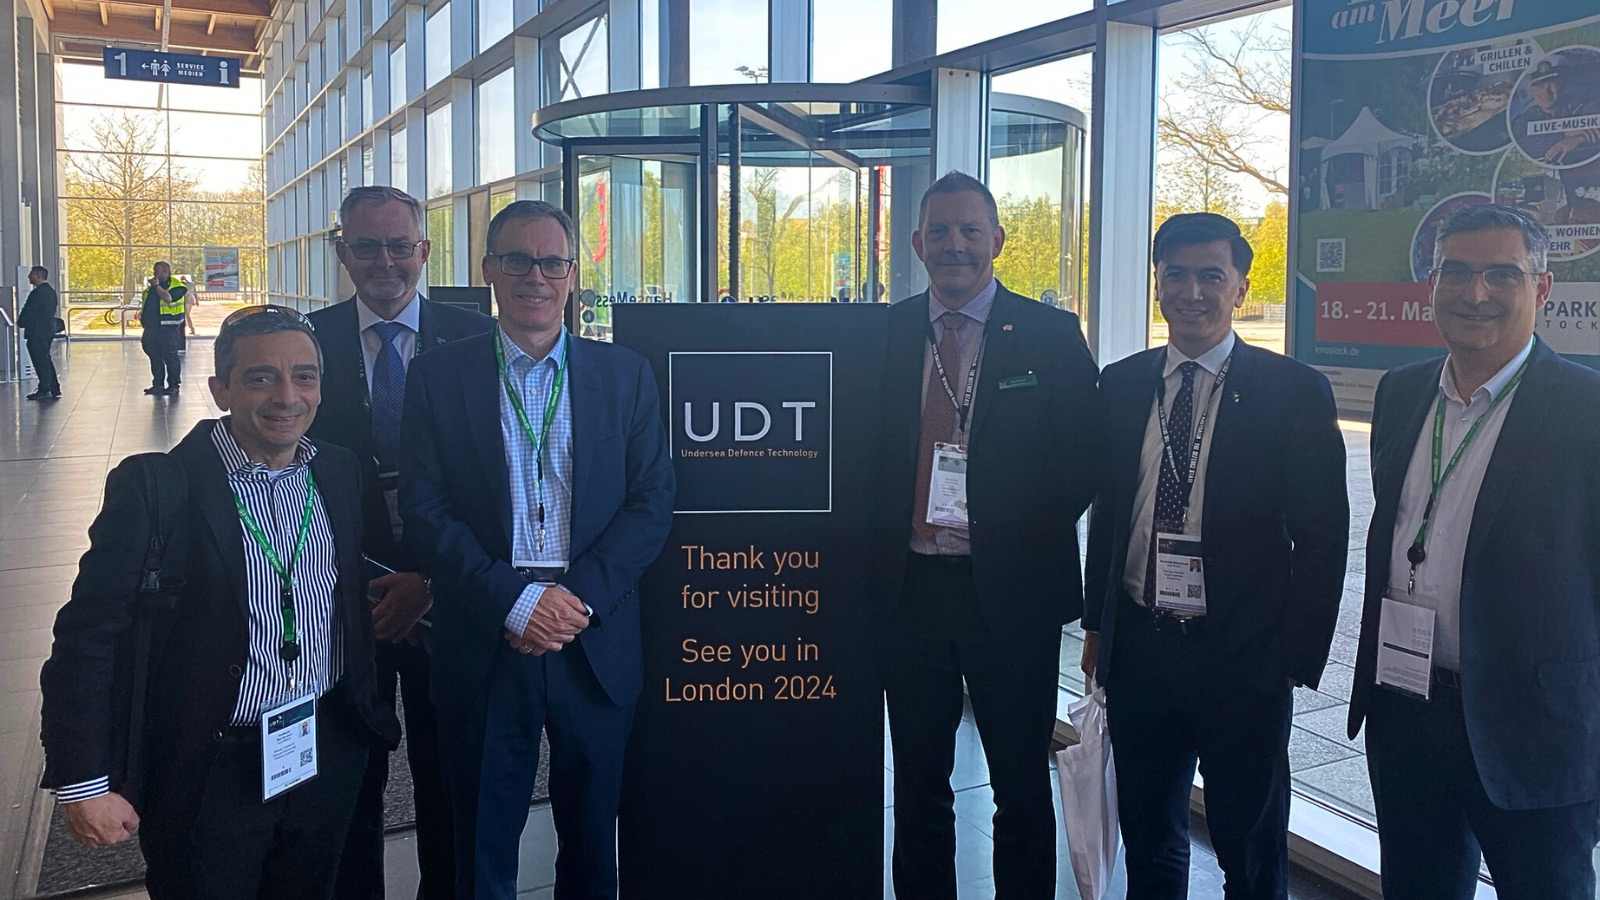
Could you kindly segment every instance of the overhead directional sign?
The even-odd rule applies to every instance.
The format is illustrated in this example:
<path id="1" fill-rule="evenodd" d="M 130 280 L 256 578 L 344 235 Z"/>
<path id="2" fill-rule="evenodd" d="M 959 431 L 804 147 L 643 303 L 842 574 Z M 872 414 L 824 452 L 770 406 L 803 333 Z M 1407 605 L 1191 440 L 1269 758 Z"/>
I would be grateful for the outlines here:
<path id="1" fill-rule="evenodd" d="M 238 88 L 242 62 L 239 58 L 158 52 L 110 46 L 103 48 L 104 74 L 106 78 Z"/>

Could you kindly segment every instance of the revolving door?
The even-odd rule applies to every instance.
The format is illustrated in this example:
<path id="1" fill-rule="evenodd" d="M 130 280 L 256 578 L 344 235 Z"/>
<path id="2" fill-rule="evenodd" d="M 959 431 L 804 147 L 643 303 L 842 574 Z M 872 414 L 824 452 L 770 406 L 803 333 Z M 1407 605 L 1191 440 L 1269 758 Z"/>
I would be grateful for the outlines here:
<path id="1" fill-rule="evenodd" d="M 622 92 L 544 107 L 534 117 L 535 134 L 563 149 L 563 201 L 579 232 L 577 299 L 570 311 L 574 333 L 609 340 L 612 306 L 623 302 L 880 302 L 907 296 L 922 288 L 922 272 L 909 247 L 921 193 L 930 181 L 930 114 L 927 89 L 896 85 L 767 84 Z M 1080 113 L 1058 105 L 995 94 L 990 121 L 991 169 L 1004 225 L 1013 212 L 1030 237 L 1001 277 L 1010 287 L 1076 309 L 1081 278 L 1079 215 L 1084 123 Z"/>

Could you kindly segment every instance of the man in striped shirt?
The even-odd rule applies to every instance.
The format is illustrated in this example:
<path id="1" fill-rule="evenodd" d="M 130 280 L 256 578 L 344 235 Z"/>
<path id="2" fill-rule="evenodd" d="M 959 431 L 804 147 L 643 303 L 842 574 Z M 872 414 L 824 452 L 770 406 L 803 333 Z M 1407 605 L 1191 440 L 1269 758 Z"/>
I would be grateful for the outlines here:
<path id="1" fill-rule="evenodd" d="M 215 343 L 216 371 L 209 388 L 224 418 L 201 422 L 166 458 L 129 459 L 112 472 L 70 600 L 57 617 L 52 655 L 42 671 L 45 786 L 55 790 L 72 834 L 90 847 L 113 844 L 139 833 L 152 898 L 331 897 L 338 860 L 371 748 L 396 744 L 399 730 L 391 708 L 379 701 L 373 674 L 373 633 L 364 598 L 359 473 L 351 452 L 304 438 L 320 401 L 321 359 L 310 324 L 296 311 L 279 307 L 251 307 L 230 316 Z M 289 703 L 313 714 L 294 723 L 303 738 L 287 757 L 263 720 Z M 132 666 L 140 644 L 148 648 L 148 688 L 141 704 Z M 140 586 L 158 580 L 172 611 L 154 612 Z"/>

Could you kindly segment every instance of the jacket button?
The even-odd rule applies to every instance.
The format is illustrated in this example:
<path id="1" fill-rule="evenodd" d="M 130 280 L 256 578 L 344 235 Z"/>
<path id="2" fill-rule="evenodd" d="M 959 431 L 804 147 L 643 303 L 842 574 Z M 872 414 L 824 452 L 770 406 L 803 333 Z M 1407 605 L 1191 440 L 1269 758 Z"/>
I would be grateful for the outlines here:
<path id="1" fill-rule="evenodd" d="M 228 670 L 230 675 L 236 678 L 242 677 L 242 670 L 240 666 L 236 665 L 231 665 Z"/>
<path id="2" fill-rule="evenodd" d="M 222 743 L 224 736 L 223 731 L 219 729 L 213 732 L 212 736 L 213 742 Z"/>

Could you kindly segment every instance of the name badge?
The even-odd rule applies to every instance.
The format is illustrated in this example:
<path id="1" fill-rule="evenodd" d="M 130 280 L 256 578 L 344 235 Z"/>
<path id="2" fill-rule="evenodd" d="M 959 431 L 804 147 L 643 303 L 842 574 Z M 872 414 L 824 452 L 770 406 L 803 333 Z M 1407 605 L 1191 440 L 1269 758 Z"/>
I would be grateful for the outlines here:
<path id="1" fill-rule="evenodd" d="M 967 479 L 967 451 L 963 445 L 945 443 L 935 443 L 928 503 L 925 522 L 936 526 L 962 528 L 968 528 Z"/>
<path id="2" fill-rule="evenodd" d="M 1376 684 L 1425 701 L 1431 699 L 1432 668 L 1435 610 L 1397 599 L 1386 592 L 1382 600 L 1378 637 L 1378 644 Z"/>
<path id="3" fill-rule="evenodd" d="M 314 778 L 318 773 L 316 713 L 316 693 L 306 693 L 286 699 L 270 701 L 261 714 L 262 756 L 262 800 L 266 802 Z"/>
<path id="4" fill-rule="evenodd" d="M 1203 567 L 1202 542 L 1198 536 L 1173 533 L 1156 532 L 1155 608 L 1189 616 L 1204 615 L 1207 610 Z"/>

